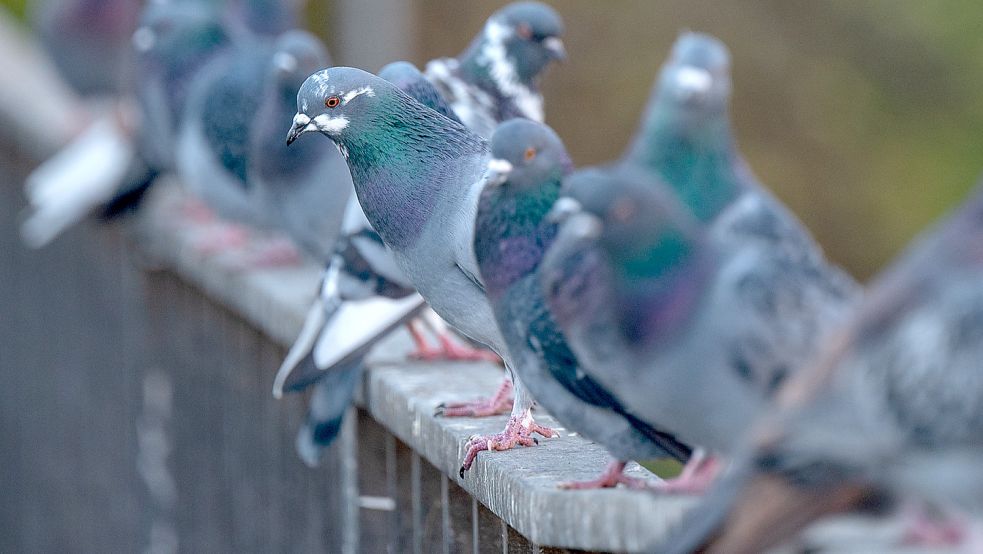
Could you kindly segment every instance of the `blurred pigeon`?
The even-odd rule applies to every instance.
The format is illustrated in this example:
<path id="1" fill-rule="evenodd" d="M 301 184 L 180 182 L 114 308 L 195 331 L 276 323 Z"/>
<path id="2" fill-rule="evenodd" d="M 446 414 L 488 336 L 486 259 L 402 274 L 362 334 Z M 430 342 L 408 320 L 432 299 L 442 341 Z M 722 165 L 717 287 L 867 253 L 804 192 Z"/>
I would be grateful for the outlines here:
<path id="1" fill-rule="evenodd" d="M 378 73 L 379 77 L 388 81 L 420 103 L 457 122 L 461 122 L 460 118 L 455 114 L 445 99 L 431 82 L 411 63 L 404 61 L 397 61 L 384 66 Z"/>
<path id="2" fill-rule="evenodd" d="M 298 96 L 298 111 L 287 139 L 290 143 L 306 132 L 317 131 L 334 140 L 348 161 L 359 200 L 370 223 L 392 252 L 399 267 L 435 311 L 463 334 L 489 347 L 504 358 L 507 367 L 513 367 L 480 280 L 472 246 L 474 217 L 489 158 L 487 143 L 460 124 L 416 102 L 387 81 L 355 68 L 336 67 L 313 74 L 303 85 Z M 533 422 L 531 411 L 533 402 L 519 384 L 515 383 L 515 404 L 505 432 L 497 437 L 479 438 L 488 449 L 508 449 L 516 444 L 533 445 L 533 432 L 552 437 L 556 433 Z"/>
<path id="3" fill-rule="evenodd" d="M 40 41 L 63 77 L 81 95 L 103 95 L 121 93 L 127 85 L 126 77 L 131 55 L 129 44 L 142 8 L 141 0 L 36 0 L 29 3 L 29 17 Z"/>
<path id="4" fill-rule="evenodd" d="M 346 412 L 352 404 L 352 399 L 361 375 L 361 359 L 355 364 L 326 373 L 314 383 L 305 420 L 297 434 L 296 441 L 296 449 L 303 462 L 311 468 L 318 466 L 326 448 L 330 446 L 339 434 Z"/>
<path id="5" fill-rule="evenodd" d="M 983 256 L 979 245 L 983 239 L 983 188 L 978 186 L 967 203 L 949 218 L 915 242 L 901 258 L 872 283 L 857 313 L 802 373 L 789 380 L 778 395 L 778 408 L 761 421 L 751 436 L 749 450 L 707 497 L 669 547 L 673 552 L 689 552 L 709 539 L 709 552 L 758 552 L 792 537 L 808 523 L 826 514 L 855 507 L 874 491 L 885 491 L 903 498 L 914 498 L 978 517 L 983 511 L 983 403 L 983 381 L 979 367 L 983 352 Z"/>
<path id="6" fill-rule="evenodd" d="M 690 453 L 688 448 L 630 417 L 609 393 L 584 374 L 547 307 L 539 283 L 539 263 L 555 237 L 556 225 L 546 217 L 559 196 L 562 179 L 572 170 L 572 164 L 559 138 L 549 127 L 524 119 L 515 119 L 500 125 L 492 136 L 488 180 L 480 197 L 475 226 L 475 256 L 502 334 L 514 359 L 522 361 L 513 366 L 516 374 L 545 408 L 567 428 L 607 447 L 621 460 L 663 458 L 670 452 L 684 462 Z M 623 475 L 624 462 L 620 461 L 598 481 L 566 485 L 573 488 L 613 486 L 619 482 L 631 485 L 636 481 Z M 471 449 L 463 467 L 467 469 L 477 452 Z"/>
<path id="7" fill-rule="evenodd" d="M 568 307 L 550 305 L 564 314 L 559 320 L 573 348 L 590 375 L 598 379 L 634 414 L 648 423 L 676 434 L 680 439 L 719 454 L 730 453 L 741 430 L 749 424 L 784 377 L 810 359 L 824 336 L 846 317 L 860 293 L 858 286 L 839 270 L 828 265 L 808 231 L 751 176 L 736 150 L 726 110 L 730 87 L 726 49 L 719 42 L 703 35 L 686 34 L 679 39 L 660 77 L 644 128 L 625 158 L 614 166 L 585 172 L 569 179 L 570 197 L 606 224 L 605 262 L 611 265 L 612 297 L 604 302 L 567 299 Z M 643 190 L 597 188 L 593 173 L 609 173 L 615 185 L 636 172 L 664 182 L 676 202 L 686 207 L 707 229 L 707 247 L 664 243 L 659 237 L 629 234 Z M 684 491 L 704 489 L 717 466 L 713 460 L 698 458 L 673 488 Z M 690 269 L 677 268 L 679 252 L 660 260 L 659 252 L 680 247 L 705 252 Z M 595 333 L 601 322 L 619 321 L 620 339 L 599 341 Z M 689 271 L 692 278 L 675 281 L 665 278 Z M 661 289 L 644 289 L 653 278 Z M 555 259 L 552 267 L 561 268 L 570 263 Z M 616 229 L 625 234 L 616 241 L 610 236 Z M 584 298 L 595 292 L 582 291 Z"/>
<path id="8" fill-rule="evenodd" d="M 425 74 L 438 88 L 456 114 L 472 131 L 485 138 L 490 137 L 497 124 L 515 117 L 522 117 L 541 122 L 544 118 L 542 97 L 539 91 L 539 78 L 550 62 L 566 58 L 562 41 L 563 27 L 561 18 L 550 6 L 537 2 L 515 2 L 492 14 L 483 30 L 473 41 L 466 51 L 456 58 L 440 58 L 427 63 Z"/>
<path id="9" fill-rule="evenodd" d="M 327 262 L 333 252 L 345 208 L 353 187 L 347 166 L 337 149 L 322 141 L 310 140 L 300 142 L 288 148 L 284 142 L 282 132 L 291 124 L 296 105 L 296 94 L 306 77 L 315 71 L 331 65 L 327 51 L 317 38 L 305 31 L 290 31 L 280 36 L 273 46 L 273 55 L 267 68 L 259 106 L 252 124 L 248 147 L 248 182 L 256 186 L 259 205 L 273 216 L 273 223 L 285 231 L 302 250 L 319 263 Z"/>
<path id="10" fill-rule="evenodd" d="M 178 144 L 177 167 L 183 183 L 224 219 L 262 229 L 281 227 L 312 258 L 323 264 L 331 254 L 352 185 L 347 167 L 337 150 L 320 141 L 305 141 L 290 149 L 283 143 L 282 129 L 289 126 L 294 112 L 296 91 L 308 74 L 329 64 L 326 51 L 317 38 L 303 31 L 289 31 L 273 42 L 244 40 L 205 67 L 190 90 Z M 296 250 L 282 243 L 264 253 L 265 261 L 273 262 L 296 258 Z"/>
<path id="11" fill-rule="evenodd" d="M 39 248 L 100 206 L 104 217 L 112 217 L 126 211 L 137 203 L 158 173 L 172 169 L 174 145 L 179 117 L 183 111 L 188 85 L 202 67 L 232 42 L 218 14 L 189 3 L 150 3 L 141 16 L 140 27 L 132 34 L 135 51 L 134 74 L 138 117 L 129 116 L 126 103 L 91 127 L 64 150 L 43 164 L 29 177 L 25 187 L 31 212 L 21 228 L 25 243 Z"/>

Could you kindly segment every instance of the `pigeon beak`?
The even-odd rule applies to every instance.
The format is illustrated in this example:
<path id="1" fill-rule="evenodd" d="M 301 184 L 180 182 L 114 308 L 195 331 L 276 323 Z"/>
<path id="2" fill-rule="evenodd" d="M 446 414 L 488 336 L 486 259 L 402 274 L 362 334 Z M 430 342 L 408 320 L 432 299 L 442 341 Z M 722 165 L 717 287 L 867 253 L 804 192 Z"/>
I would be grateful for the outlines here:
<path id="1" fill-rule="evenodd" d="M 499 185 L 505 182 L 513 169 L 513 165 L 505 159 L 495 158 L 489 160 L 487 167 L 488 185 Z"/>
<path id="2" fill-rule="evenodd" d="M 565 232 L 571 236 L 578 239 L 595 239 L 599 237 L 603 229 L 603 225 L 600 219 L 593 215 L 585 212 L 579 212 L 570 216 L 565 222 L 563 227 Z"/>
<path id="3" fill-rule="evenodd" d="M 298 137 L 307 132 L 315 129 L 309 116 L 298 112 L 294 117 L 293 124 L 286 137 L 286 142 L 289 147 Z"/>
<path id="4" fill-rule="evenodd" d="M 554 204 L 552 208 L 546 217 L 552 223 L 561 224 L 574 215 L 582 212 L 582 205 L 576 200 L 569 197 L 560 197 Z"/>
<path id="5" fill-rule="evenodd" d="M 681 99 L 686 100 L 702 97 L 709 92 L 713 84 L 713 77 L 711 73 L 705 69 L 688 65 L 678 68 L 676 76 L 676 82 L 677 92 Z"/>
<path id="6" fill-rule="evenodd" d="M 557 37 L 548 37 L 542 41 L 543 46 L 550 54 L 553 58 L 559 61 L 565 61 L 567 57 L 566 49 L 562 40 Z"/>

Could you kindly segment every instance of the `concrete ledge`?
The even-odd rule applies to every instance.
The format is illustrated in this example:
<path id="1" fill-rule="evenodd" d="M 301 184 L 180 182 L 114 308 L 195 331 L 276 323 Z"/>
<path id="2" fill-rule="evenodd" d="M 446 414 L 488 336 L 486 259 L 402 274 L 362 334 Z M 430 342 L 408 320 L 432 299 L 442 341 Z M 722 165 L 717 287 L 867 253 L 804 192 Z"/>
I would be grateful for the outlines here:
<path id="1" fill-rule="evenodd" d="M 559 491 L 557 482 L 592 478 L 602 470 L 610 458 L 602 448 L 560 428 L 561 438 L 542 440 L 539 447 L 480 454 L 472 470 L 461 480 L 457 474 L 467 439 L 472 435 L 498 432 L 504 427 L 505 417 L 478 419 L 433 417 L 434 408 L 441 402 L 472 399 L 490 394 L 501 381 L 504 372 L 490 364 L 424 364 L 405 361 L 410 342 L 407 334 L 400 330 L 382 342 L 371 355 L 360 401 L 371 416 L 534 544 L 585 550 L 650 553 L 698 499 L 691 497 L 658 496 L 622 489 L 598 491 Z M 286 269 L 242 270 L 230 256 L 202 257 L 195 247 L 206 226 L 188 221 L 180 215 L 183 195 L 172 182 L 158 187 L 138 225 L 140 248 L 155 265 L 175 273 L 279 343 L 289 347 L 299 330 L 318 283 L 321 269 L 312 264 Z M 833 551 L 894 552 L 926 552 L 930 550 L 894 548 L 901 531 L 897 521 L 872 521 L 859 518 L 845 518 L 814 528 L 805 538 L 810 547 Z M 658 478 L 635 463 L 629 470 L 635 475 L 652 479 Z M 545 413 L 536 417 L 546 425 L 559 426 Z M 276 367 L 269 367 L 270 386 Z"/>

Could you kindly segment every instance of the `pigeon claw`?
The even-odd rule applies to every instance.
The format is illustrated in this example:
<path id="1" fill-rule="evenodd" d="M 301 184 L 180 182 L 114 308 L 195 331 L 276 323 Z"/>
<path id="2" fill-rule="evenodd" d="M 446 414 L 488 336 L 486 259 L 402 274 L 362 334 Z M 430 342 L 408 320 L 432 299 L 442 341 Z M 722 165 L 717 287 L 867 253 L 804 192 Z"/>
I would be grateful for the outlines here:
<path id="1" fill-rule="evenodd" d="M 540 443 L 532 434 L 537 434 L 547 438 L 559 437 L 558 433 L 552 429 L 530 421 L 528 415 L 523 417 L 511 416 L 505 428 L 501 433 L 485 436 L 477 436 L 470 438 L 466 445 L 467 451 L 458 475 L 463 478 L 465 473 L 471 468 L 479 452 L 493 450 L 502 451 L 511 449 L 517 446 L 534 447 Z"/>
<path id="2" fill-rule="evenodd" d="M 492 398 L 480 399 L 475 401 L 459 403 L 440 403 L 435 410 L 435 415 L 447 417 L 485 417 L 507 413 L 512 409 L 513 401 L 513 386 L 510 379 L 505 379 Z"/>

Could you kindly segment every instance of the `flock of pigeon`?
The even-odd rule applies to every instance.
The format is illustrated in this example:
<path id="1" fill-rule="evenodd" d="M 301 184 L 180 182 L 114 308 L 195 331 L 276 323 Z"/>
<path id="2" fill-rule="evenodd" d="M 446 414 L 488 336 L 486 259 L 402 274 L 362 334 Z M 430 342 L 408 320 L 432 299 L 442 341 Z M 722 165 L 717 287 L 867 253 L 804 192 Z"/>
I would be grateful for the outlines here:
<path id="1" fill-rule="evenodd" d="M 622 486 L 708 494 L 664 547 L 669 551 L 755 552 L 786 539 L 822 515 L 863 507 L 874 498 L 893 497 L 913 503 L 912 539 L 942 536 L 972 544 L 977 535 L 970 519 L 983 505 L 983 246 L 983 191 L 924 236 L 865 290 L 827 260 L 807 230 L 755 177 L 738 151 L 729 121 L 730 59 L 726 46 L 711 36 L 688 32 L 679 36 L 658 75 L 635 138 L 620 159 L 595 167 L 575 169 L 559 136 L 546 126 L 538 81 L 551 63 L 564 58 L 562 20 L 552 8 L 536 2 L 515 2 L 494 13 L 461 56 L 430 61 L 422 72 L 406 61 L 390 64 L 377 73 L 332 65 L 323 44 L 306 32 L 290 29 L 289 7 L 273 2 L 231 2 L 222 9 L 190 0 L 149 4 L 132 36 L 137 125 L 115 113 L 42 168 L 27 185 L 33 213 L 24 226 L 25 240 L 40 245 L 93 208 L 109 215 L 129 209 L 161 172 L 173 172 L 210 210 L 229 221 L 285 232 L 303 255 L 327 265 L 319 292 L 298 340 L 275 377 L 274 395 L 314 387 L 307 423 L 298 435 L 298 452 L 312 466 L 335 437 L 359 379 L 366 351 L 386 332 L 407 323 L 424 358 L 495 359 L 500 356 L 510 376 L 489 400 L 438 407 L 440 415 L 477 417 L 512 411 L 502 433 L 471 438 L 460 469 L 462 479 L 482 452 L 530 446 L 556 432 L 535 422 L 533 407 L 538 403 L 567 428 L 608 448 L 614 461 L 595 481 L 561 484 L 576 489 Z M 627 460 L 672 457 L 686 464 L 681 476 L 652 485 L 622 474 Z M 73 165 L 95 148 L 112 151 L 84 176 Z M 230 226 L 202 249 L 231 247 L 243 237 Z M 291 248 L 273 243 L 257 263 L 287 261 Z M 425 327 L 437 333 L 440 347 L 427 346 Z M 103 181 L 80 194 L 78 181 Z"/>

